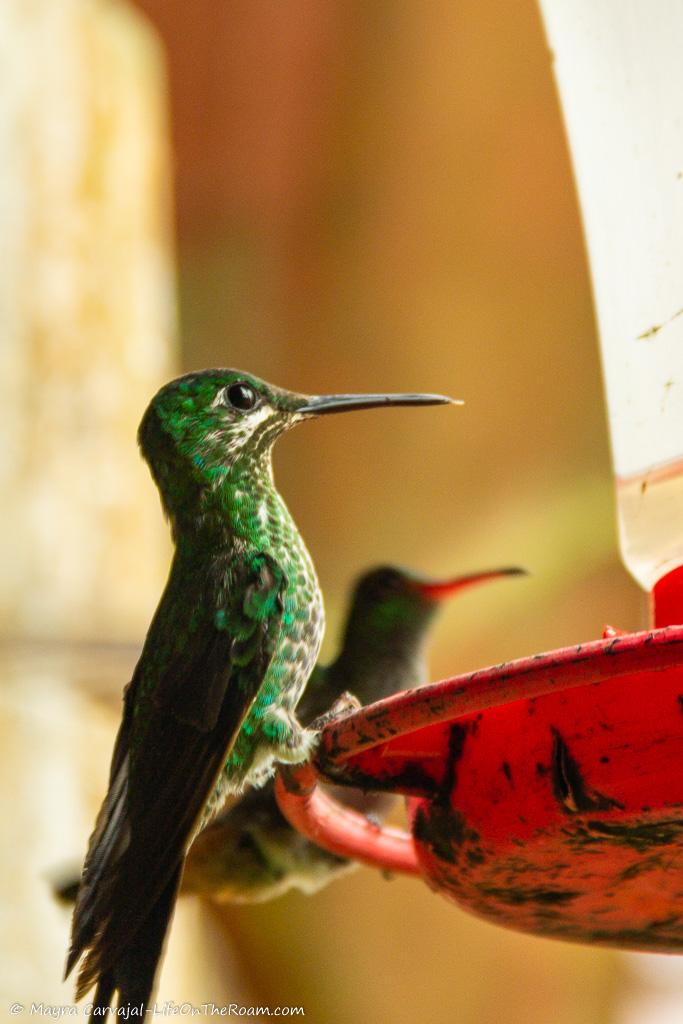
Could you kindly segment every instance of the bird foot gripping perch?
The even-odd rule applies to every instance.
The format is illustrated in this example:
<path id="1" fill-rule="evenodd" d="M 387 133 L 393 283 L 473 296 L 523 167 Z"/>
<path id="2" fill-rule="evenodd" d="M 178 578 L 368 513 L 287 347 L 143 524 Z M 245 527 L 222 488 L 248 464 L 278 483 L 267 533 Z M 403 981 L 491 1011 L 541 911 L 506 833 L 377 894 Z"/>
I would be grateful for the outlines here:
<path id="1" fill-rule="evenodd" d="M 329 724 L 337 721 L 342 717 L 361 709 L 362 705 L 358 698 L 346 690 L 336 699 L 328 711 L 318 716 L 311 724 L 310 728 L 316 731 L 320 731 Z"/>
<path id="2" fill-rule="evenodd" d="M 430 886 L 469 910 L 492 921 L 547 936 L 646 950 L 683 952 L 683 626 L 669 624 L 681 618 L 682 569 L 662 578 L 653 595 L 654 630 L 629 634 L 610 630 L 599 640 L 477 671 L 384 699 L 324 727 L 314 763 L 280 771 L 276 789 L 282 811 L 301 832 L 331 851 L 395 873 L 420 874 Z M 408 798 L 411 833 L 377 827 L 347 808 L 341 808 L 317 785 L 319 781 L 401 793 Z"/>

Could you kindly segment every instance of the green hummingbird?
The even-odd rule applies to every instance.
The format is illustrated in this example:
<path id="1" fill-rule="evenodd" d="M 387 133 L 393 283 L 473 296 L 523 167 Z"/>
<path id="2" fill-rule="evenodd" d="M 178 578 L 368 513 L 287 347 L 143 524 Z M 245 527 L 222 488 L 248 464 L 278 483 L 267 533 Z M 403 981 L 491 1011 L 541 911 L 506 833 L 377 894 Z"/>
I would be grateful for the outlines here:
<path id="1" fill-rule="evenodd" d="M 471 586 L 500 577 L 525 574 L 521 568 L 504 568 L 442 580 L 429 579 L 397 567 L 379 566 L 365 572 L 356 582 L 344 629 L 341 650 L 331 665 L 316 665 L 297 710 L 300 720 L 308 724 L 324 712 L 347 690 L 364 705 L 428 681 L 425 648 L 429 629 L 445 600 Z M 198 834 L 188 852 L 181 891 L 201 895 L 221 902 L 252 903 L 270 900 L 295 887 L 310 895 L 357 864 L 320 848 L 291 827 L 278 808 L 272 780 L 261 789 L 252 789 Z M 341 802 L 382 820 L 395 800 L 387 794 L 371 794 L 336 786 L 335 793 Z"/>
<path id="2" fill-rule="evenodd" d="M 298 725 L 294 710 L 318 655 L 324 624 L 322 597 L 309 553 L 273 481 L 271 451 L 277 437 L 299 421 L 320 415 L 380 406 L 445 404 L 452 400 L 440 395 L 406 394 L 307 396 L 280 389 L 239 370 L 213 369 L 188 374 L 164 386 L 150 403 L 139 428 L 139 445 L 158 488 L 175 544 L 170 574 L 131 681 L 125 691 L 123 717 L 113 751 L 108 790 L 91 836 L 74 913 L 66 976 L 83 957 L 76 990 L 78 1000 L 96 985 L 95 1007 L 102 1012 L 116 995 L 118 1007 L 148 1005 L 186 854 L 195 833 L 219 810 L 226 796 L 247 784 L 260 785 L 271 775 L 274 760 L 297 763 L 310 754 L 317 734 Z"/>

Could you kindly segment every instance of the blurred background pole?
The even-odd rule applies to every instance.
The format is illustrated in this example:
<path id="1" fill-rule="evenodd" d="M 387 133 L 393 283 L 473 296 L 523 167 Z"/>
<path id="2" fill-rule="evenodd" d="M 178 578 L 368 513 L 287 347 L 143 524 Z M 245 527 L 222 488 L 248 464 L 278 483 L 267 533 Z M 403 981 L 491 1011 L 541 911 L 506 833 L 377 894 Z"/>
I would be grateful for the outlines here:
<path id="1" fill-rule="evenodd" d="M 173 252 L 165 73 L 160 45 L 141 14 L 120 0 L 5 0 L 0 7 L 0 325 L 0 403 L 2 526 L 0 533 L 0 754 L 3 783 L 3 838 L 0 880 L 3 917 L 1 996 L 4 1009 L 11 1002 L 71 1003 L 74 983 L 60 984 L 70 915 L 51 900 L 47 876 L 66 860 L 80 858 L 104 789 L 122 690 L 135 659 L 135 647 L 121 640 L 140 642 L 166 577 L 169 543 L 154 489 L 135 447 L 136 426 L 152 392 L 176 370 Z M 203 949 L 190 920 L 182 930 L 184 974 L 178 972 L 172 993 L 207 997 L 206 978 L 197 992 L 189 977 Z"/>
<path id="2" fill-rule="evenodd" d="M 653 5 L 644 0 L 540 0 L 552 52 L 578 190 L 594 290 L 608 408 L 622 556 L 628 569 L 646 592 L 683 563 L 683 81 L 683 8 L 674 0 Z M 683 967 L 680 960 L 653 956 L 632 959 L 633 986 L 626 986 L 622 1021 L 677 1021 L 683 1004 Z M 679 603 L 666 610 L 680 623 L 683 610 Z"/>
<path id="3" fill-rule="evenodd" d="M 149 500 L 148 475 L 135 449 L 135 430 L 151 391 L 173 369 L 174 289 L 170 221 L 170 188 L 163 64 L 155 37 L 129 4 L 107 0 L 67 0 L 59 4 L 10 0 L 0 8 L 0 222 L 0 307 L 3 337 L 0 349 L 0 411 L 3 441 L 0 481 L 3 497 L 3 528 L 0 534 L 0 624 L 4 633 L 79 639 L 138 638 L 166 573 L 168 544 L 154 500 Z"/>

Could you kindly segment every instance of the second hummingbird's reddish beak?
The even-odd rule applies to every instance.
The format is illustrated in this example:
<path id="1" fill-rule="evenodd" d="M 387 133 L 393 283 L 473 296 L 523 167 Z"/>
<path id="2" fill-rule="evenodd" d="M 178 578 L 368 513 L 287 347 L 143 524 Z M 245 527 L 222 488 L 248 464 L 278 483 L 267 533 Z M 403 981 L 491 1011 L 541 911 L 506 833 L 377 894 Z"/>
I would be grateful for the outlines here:
<path id="1" fill-rule="evenodd" d="M 438 581 L 411 581 L 414 588 L 426 599 L 437 601 L 445 600 L 459 591 L 483 582 L 508 576 L 524 576 L 529 574 L 525 569 L 518 567 L 505 567 Z"/>
<path id="2" fill-rule="evenodd" d="M 312 396 L 296 409 L 297 415 L 312 416 L 386 406 L 430 405 L 447 404 L 463 404 L 458 400 L 452 399 L 446 396 L 435 394 L 407 393 L 385 393 L 381 394 L 347 394 Z"/>

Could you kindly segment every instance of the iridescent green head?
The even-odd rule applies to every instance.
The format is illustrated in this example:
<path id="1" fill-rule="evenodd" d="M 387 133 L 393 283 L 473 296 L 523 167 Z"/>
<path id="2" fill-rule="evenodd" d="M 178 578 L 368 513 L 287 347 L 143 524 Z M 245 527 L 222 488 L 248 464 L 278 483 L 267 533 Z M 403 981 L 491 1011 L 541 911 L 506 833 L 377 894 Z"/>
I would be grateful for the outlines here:
<path id="1" fill-rule="evenodd" d="M 401 394 L 310 396 L 287 391 L 269 384 L 250 374 L 234 369 L 212 369 L 187 374 L 165 385 L 153 399 L 144 416 L 139 431 L 140 447 L 160 490 L 165 510 L 173 517 L 181 511 L 197 507 L 203 493 L 219 487 L 232 475 L 246 476 L 259 470 L 270 473 L 270 454 L 273 443 L 282 432 L 303 419 L 327 413 L 381 406 L 443 404 L 451 400 L 439 395 Z"/>

